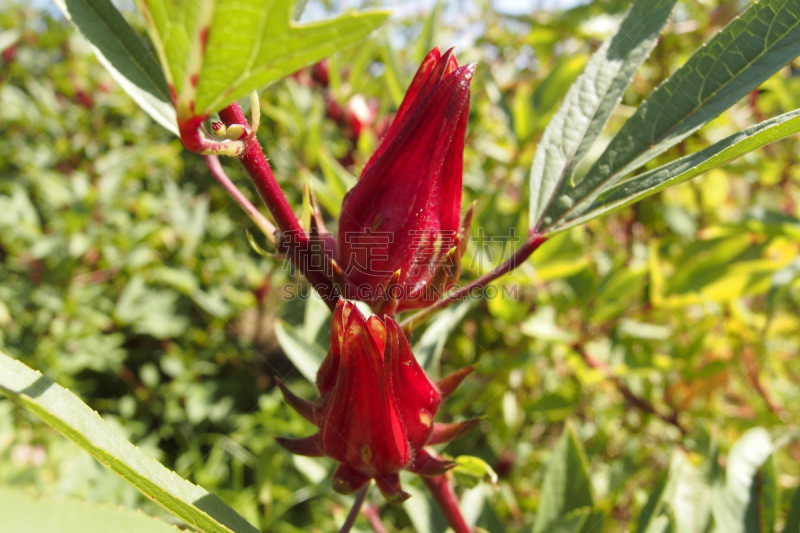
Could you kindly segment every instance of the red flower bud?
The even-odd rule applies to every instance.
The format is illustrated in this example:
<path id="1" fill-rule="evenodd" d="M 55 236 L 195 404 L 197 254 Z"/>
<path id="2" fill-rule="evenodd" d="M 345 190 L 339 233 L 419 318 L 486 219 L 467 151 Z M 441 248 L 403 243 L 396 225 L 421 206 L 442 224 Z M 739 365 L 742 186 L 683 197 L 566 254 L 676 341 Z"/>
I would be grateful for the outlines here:
<path id="1" fill-rule="evenodd" d="M 346 494 L 356 492 L 373 478 L 386 498 L 400 501 L 408 496 L 400 489 L 398 471 L 408 469 L 421 475 L 437 475 L 452 467 L 453 463 L 436 459 L 423 449 L 426 444 L 446 442 L 473 427 L 473 421 L 456 424 L 434 424 L 433 419 L 442 401 L 442 395 L 437 385 L 427 376 L 414 357 L 408 342 L 400 327 L 391 317 L 385 316 L 383 321 L 373 315 L 367 320 L 352 302 L 340 300 L 334 313 L 331 330 L 331 348 L 317 375 L 317 384 L 322 397 L 313 404 L 294 395 L 283 384 L 279 385 L 288 403 L 321 429 L 317 434 L 301 439 L 278 439 L 279 443 L 293 453 L 311 456 L 329 456 L 339 463 L 333 478 L 333 489 Z"/>
<path id="2" fill-rule="evenodd" d="M 345 196 L 338 232 L 338 262 L 347 280 L 346 290 L 355 291 L 352 296 L 369 302 L 381 310 L 388 296 L 397 301 L 397 310 L 427 306 L 458 278 L 458 247 L 463 231 L 459 224 L 461 201 L 464 139 L 467 123 L 471 80 L 475 65 L 459 67 L 451 49 L 442 57 L 437 47 L 426 57 L 413 80 L 389 130 L 363 171 L 359 183 Z M 395 294 L 388 292 L 388 283 L 399 269 Z M 432 284 L 436 285 L 437 294 L 431 294 Z"/>

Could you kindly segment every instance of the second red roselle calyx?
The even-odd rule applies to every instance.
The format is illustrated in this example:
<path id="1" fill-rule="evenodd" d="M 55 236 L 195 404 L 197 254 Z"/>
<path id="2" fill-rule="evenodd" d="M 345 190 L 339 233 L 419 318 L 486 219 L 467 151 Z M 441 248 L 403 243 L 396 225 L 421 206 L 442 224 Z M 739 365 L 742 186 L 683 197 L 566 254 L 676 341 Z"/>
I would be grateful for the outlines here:
<path id="1" fill-rule="evenodd" d="M 441 403 L 455 389 L 472 368 L 455 373 L 436 384 L 427 376 L 414 357 L 408 342 L 397 323 L 386 315 L 383 320 L 374 315 L 366 319 L 353 303 L 340 300 L 334 313 L 331 328 L 331 348 L 317 374 L 317 384 L 321 397 L 313 404 L 295 396 L 285 387 L 281 387 L 287 402 L 307 419 L 319 427 L 319 432 L 303 439 L 278 439 L 279 443 L 293 453 L 312 456 L 328 456 L 339 463 L 333 478 L 333 488 L 338 492 L 350 494 L 362 488 L 373 478 L 386 499 L 402 500 L 408 497 L 400 488 L 398 471 L 406 469 L 424 476 L 439 475 L 455 464 L 435 458 L 423 446 L 447 442 L 471 428 L 477 420 L 453 424 L 438 424 L 433 421 Z"/>
<path id="2" fill-rule="evenodd" d="M 337 236 L 337 260 L 339 281 L 345 296 L 369 302 L 375 310 L 390 313 L 429 305 L 457 280 L 467 221 L 460 223 L 464 141 L 468 116 L 471 82 L 475 64 L 459 67 L 452 49 L 442 55 L 436 47 L 422 62 L 386 135 L 362 172 L 359 182 L 345 197 Z"/>

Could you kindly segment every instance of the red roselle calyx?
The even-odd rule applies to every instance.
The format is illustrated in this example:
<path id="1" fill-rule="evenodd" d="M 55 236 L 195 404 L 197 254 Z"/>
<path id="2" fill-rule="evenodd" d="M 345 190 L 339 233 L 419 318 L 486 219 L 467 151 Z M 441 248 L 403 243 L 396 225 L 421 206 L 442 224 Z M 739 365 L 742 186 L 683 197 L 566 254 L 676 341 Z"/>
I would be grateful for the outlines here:
<path id="1" fill-rule="evenodd" d="M 478 419 L 454 424 L 440 424 L 432 422 L 440 405 L 472 369 L 460 371 L 435 384 L 418 364 L 400 327 L 391 317 L 385 316 L 383 320 L 374 315 L 366 319 L 352 302 L 339 300 L 331 324 L 331 348 L 317 375 L 317 386 L 321 396 L 314 404 L 293 395 L 285 386 L 281 388 L 288 403 L 307 419 L 320 428 L 318 433 L 302 439 L 277 439 L 279 443 L 293 453 L 310 456 L 329 456 L 339 463 L 333 477 L 333 489 L 344 494 L 353 494 L 374 478 L 383 495 L 391 501 L 401 501 L 409 497 L 400 487 L 398 471 L 405 469 L 426 476 L 440 475 L 455 464 L 438 459 L 425 450 L 423 446 L 447 442 L 472 428 Z"/>
<path id="2" fill-rule="evenodd" d="M 475 64 L 459 66 L 451 49 L 442 56 L 437 48 L 428 54 L 415 76 L 388 132 L 363 170 L 359 182 L 345 197 L 339 224 L 337 253 L 338 281 L 346 297 L 369 302 L 377 312 L 392 314 L 397 311 L 427 306 L 436 300 L 457 280 L 469 216 L 460 224 L 464 140 L 468 116 L 471 81 Z"/>

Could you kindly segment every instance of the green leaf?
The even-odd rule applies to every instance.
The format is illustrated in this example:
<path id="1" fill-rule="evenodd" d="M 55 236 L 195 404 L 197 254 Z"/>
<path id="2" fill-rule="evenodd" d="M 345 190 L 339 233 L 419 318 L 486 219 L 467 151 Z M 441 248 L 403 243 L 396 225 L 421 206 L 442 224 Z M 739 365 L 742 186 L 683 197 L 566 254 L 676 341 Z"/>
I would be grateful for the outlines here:
<path id="1" fill-rule="evenodd" d="M 434 46 L 435 40 L 436 28 L 440 21 L 441 13 L 446 3 L 440 0 L 436 0 L 424 22 L 420 35 L 417 39 L 415 53 L 416 63 L 421 63 L 427 54 L 431 51 Z"/>
<path id="2" fill-rule="evenodd" d="M 800 486 L 794 491 L 788 516 L 782 533 L 800 533 Z"/>
<path id="3" fill-rule="evenodd" d="M 256 529 L 213 494 L 185 480 L 156 461 L 148 457 L 121 436 L 95 412 L 69 391 L 59 386 L 49 378 L 0 352 L 0 390 L 81 447 L 97 460 L 122 477 L 145 495 L 188 524 L 204 532 L 239 533 L 258 533 Z"/>
<path id="4" fill-rule="evenodd" d="M 457 465 L 453 470 L 453 473 L 460 478 L 460 484 L 472 488 L 485 480 L 495 486 L 498 480 L 498 476 L 489 464 L 477 457 L 473 456 L 462 455 L 454 458 Z"/>
<path id="5" fill-rule="evenodd" d="M 539 227 L 552 201 L 569 182 L 568 177 L 577 168 L 605 126 L 611 114 L 618 104 L 634 73 L 649 55 L 656 43 L 659 35 L 671 12 L 676 0 L 638 0 L 631 8 L 614 36 L 605 42 L 589 61 L 584 72 L 570 88 L 561 107 L 550 122 L 537 149 L 532 166 L 530 181 L 530 227 Z"/>
<path id="6" fill-rule="evenodd" d="M 584 526 L 592 511 L 591 507 L 583 507 L 570 512 L 556 520 L 551 526 L 549 526 L 545 533 L 581 533 Z"/>
<path id="7" fill-rule="evenodd" d="M 547 465 L 541 493 L 541 498 L 532 533 L 544 533 L 550 530 L 560 519 L 576 509 L 593 506 L 593 502 L 587 468 L 587 462 L 584 452 L 571 424 L 566 424 L 562 436 Z"/>
<path id="8" fill-rule="evenodd" d="M 286 355 L 305 378 L 314 383 L 316 378 L 316 374 L 326 354 L 322 348 L 314 343 L 313 338 L 309 338 L 303 335 L 290 325 L 282 321 L 276 321 L 275 326 L 275 331 L 276 337 L 281 347 Z"/>
<path id="9" fill-rule="evenodd" d="M 208 116 L 248 93 L 262 88 L 365 37 L 384 21 L 389 12 L 379 11 L 347 14 L 333 19 L 299 26 L 291 21 L 294 1 L 290 0 L 192 0 L 184 2 L 165 0 L 137 0 L 160 60 L 169 87 L 175 89 L 177 117 Z"/>
<path id="10" fill-rule="evenodd" d="M 800 4 L 795 0 L 766 0 L 754 4 L 695 53 L 687 62 L 644 101 L 633 116 L 627 121 L 586 175 L 571 188 L 562 187 L 553 195 L 541 217 L 544 230 L 560 224 L 578 202 L 590 202 L 604 190 L 620 182 L 626 175 L 676 144 L 716 117 L 800 54 Z M 537 215 L 542 211 L 531 208 Z"/>
<path id="11" fill-rule="evenodd" d="M 661 515 L 650 522 L 648 527 L 644 533 L 667 533 L 673 530 L 673 526 L 672 521 L 670 515 Z"/>
<path id="12" fill-rule="evenodd" d="M 429 373 L 436 373 L 447 339 L 460 324 L 463 319 L 475 304 L 475 300 L 468 299 L 440 312 L 431 322 L 423 334 L 413 348 L 413 352 L 420 364 Z"/>
<path id="13" fill-rule="evenodd" d="M 603 189 L 599 194 L 577 202 L 564 216 L 560 223 L 552 225 L 549 230 L 553 232 L 570 228 L 597 217 L 625 207 L 669 187 L 686 181 L 712 169 L 721 166 L 750 152 L 800 131 L 800 110 L 795 110 L 758 124 L 728 137 L 702 150 L 649 171 L 624 182 Z"/>
<path id="14" fill-rule="evenodd" d="M 20 492 L 19 488 L 0 487 L 0 514 L 4 531 L 32 533 L 99 533 L 140 531 L 150 533 L 181 533 L 179 529 L 158 519 L 133 510 L 122 507 L 115 508 L 77 500 L 34 498 Z"/>
<path id="15" fill-rule="evenodd" d="M 379 40 L 381 60 L 384 66 L 384 78 L 390 97 L 395 108 L 399 108 L 404 97 L 406 84 L 403 80 L 397 65 L 396 54 L 386 33 L 382 32 Z"/>
<path id="16" fill-rule="evenodd" d="M 749 533 L 771 533 L 775 531 L 774 526 L 779 510 L 778 485 L 773 456 L 770 455 L 753 478 L 750 489 L 750 498 L 745 517 L 745 531 Z"/>
<path id="17" fill-rule="evenodd" d="M 715 524 L 719 531 L 730 533 L 751 533 L 772 531 L 764 528 L 757 516 L 763 512 L 768 516 L 774 516 L 774 512 L 771 508 L 772 487 L 763 485 L 764 475 L 762 468 L 771 456 L 774 448 L 771 438 L 766 429 L 758 427 L 748 431 L 733 445 L 728 456 L 726 476 L 724 485 L 718 475 L 713 488 L 712 501 L 712 510 Z"/>
<path id="18" fill-rule="evenodd" d="M 91 44 L 98 59 L 109 72 L 117 83 L 132 97 L 134 101 L 158 123 L 178 136 L 178 131 L 174 109 L 171 103 L 166 81 L 156 59 L 144 45 L 139 37 L 109 0 L 54 0 L 55 4 Z"/>

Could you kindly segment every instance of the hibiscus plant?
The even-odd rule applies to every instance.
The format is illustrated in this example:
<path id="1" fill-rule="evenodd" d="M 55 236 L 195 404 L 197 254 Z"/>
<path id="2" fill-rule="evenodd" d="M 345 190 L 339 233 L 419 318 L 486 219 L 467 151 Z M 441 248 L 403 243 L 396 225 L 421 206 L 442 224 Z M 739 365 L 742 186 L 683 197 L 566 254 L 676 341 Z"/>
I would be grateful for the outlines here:
<path id="1" fill-rule="evenodd" d="M 596 50 L 561 101 L 537 143 L 529 178 L 528 223 L 521 243 L 508 258 L 467 282 L 462 279 L 462 263 L 474 213 L 481 205 L 462 206 L 465 137 L 475 116 L 470 109 L 471 82 L 482 73 L 479 65 L 458 63 L 455 50 L 433 47 L 423 59 L 368 162 L 332 217 L 311 186 L 302 191 L 302 207 L 294 206 L 274 174 L 258 132 L 261 119 L 259 91 L 305 67 L 327 83 L 327 56 L 372 36 L 390 13 L 365 10 L 310 24 L 296 24 L 294 0 L 135 0 L 149 38 L 148 46 L 109 0 L 54 0 L 61 11 L 90 42 L 99 60 L 140 107 L 205 162 L 209 172 L 263 233 L 249 238 L 256 252 L 290 264 L 330 309 L 330 349 L 308 372 L 316 376 L 317 397 L 305 398 L 278 382 L 286 403 L 317 428 L 313 434 L 279 436 L 276 441 L 292 454 L 322 458 L 332 470 L 332 491 L 350 497 L 351 510 L 340 530 L 352 529 L 373 482 L 388 504 L 399 504 L 411 498 L 399 477 L 404 470 L 419 476 L 455 533 L 475 531 L 457 497 L 453 471 L 463 467 L 491 477 L 491 468 L 472 457 L 452 457 L 438 446 L 463 436 L 483 422 L 479 412 L 465 414 L 459 422 L 436 421 L 448 398 L 473 370 L 470 366 L 434 380 L 411 343 L 430 320 L 519 267 L 551 237 L 720 166 L 800 130 L 800 109 L 772 117 L 657 167 L 651 162 L 727 110 L 800 55 L 800 0 L 763 0 L 753 3 L 689 57 L 636 108 L 605 145 L 600 139 L 635 75 L 654 50 L 678 0 L 635 0 L 615 23 L 617 29 Z M 129 443 L 71 392 L 10 357 L 0 354 L 0 389 L 91 454 L 189 527 L 206 532 L 246 533 L 258 530 L 216 496 L 179 477 Z M 568 424 L 544 480 L 549 492 L 543 495 L 532 532 L 584 532 L 601 530 L 602 517 L 573 482 L 586 474 L 580 443 Z M 751 525 L 750 504 L 726 497 L 710 511 L 705 527 L 721 531 L 774 531 Z M 347 108 L 328 111 L 356 136 L 371 111 L 367 102 L 355 100 Z M 227 165 L 242 165 L 267 210 L 265 215 L 226 174 Z M 676 520 L 657 494 L 646 531 L 674 531 Z M 690 431 L 621 384 L 622 395 L 635 407 L 664 418 L 679 430 L 678 439 Z M 765 457 L 753 459 L 744 490 L 755 490 Z M 800 513 L 793 512 L 784 531 L 800 531 Z M 762 432 L 745 437 L 757 441 Z"/>

